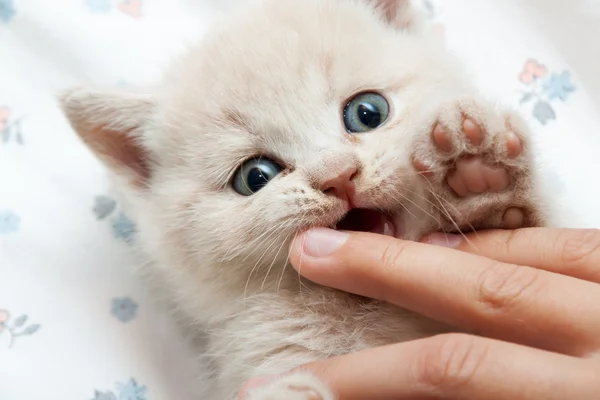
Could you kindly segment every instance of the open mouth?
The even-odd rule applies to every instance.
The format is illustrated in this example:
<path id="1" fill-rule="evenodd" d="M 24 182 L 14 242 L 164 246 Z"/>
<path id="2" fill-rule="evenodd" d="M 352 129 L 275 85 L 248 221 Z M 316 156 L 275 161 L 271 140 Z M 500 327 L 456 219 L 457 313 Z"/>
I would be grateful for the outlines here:
<path id="1" fill-rule="evenodd" d="M 381 234 L 389 236 L 395 236 L 396 232 L 396 228 L 391 216 L 375 210 L 357 208 L 351 210 L 336 224 L 335 229 L 340 230 L 366 232 Z"/>

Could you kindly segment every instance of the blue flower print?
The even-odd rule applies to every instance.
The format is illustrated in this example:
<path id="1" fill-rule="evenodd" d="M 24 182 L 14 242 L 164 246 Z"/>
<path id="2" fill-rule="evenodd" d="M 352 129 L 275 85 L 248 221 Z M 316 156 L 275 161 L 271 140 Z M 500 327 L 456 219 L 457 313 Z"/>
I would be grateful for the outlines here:
<path id="1" fill-rule="evenodd" d="M 132 17 L 137 19 L 142 17 L 143 0 L 82 0 L 90 12 L 103 13 L 108 13 L 113 10 L 118 10 Z"/>
<path id="2" fill-rule="evenodd" d="M 123 240 L 128 243 L 132 241 L 134 236 L 136 232 L 136 227 L 135 223 L 124 214 L 120 213 L 112 222 L 113 233 L 116 238 Z"/>
<path id="3" fill-rule="evenodd" d="M 6 144 L 13 141 L 20 145 L 24 145 L 24 136 L 22 130 L 22 121 L 23 117 L 15 119 L 11 117 L 11 110 L 8 106 L 2 105 L 0 108 L 0 139 L 2 143 Z"/>
<path id="4" fill-rule="evenodd" d="M 96 216 L 97 220 L 104 220 L 113 213 L 117 206 L 117 202 L 113 199 L 109 197 L 105 196 L 96 196 L 93 211 Z"/>
<path id="5" fill-rule="evenodd" d="M 124 323 L 128 322 L 132 320 L 136 317 L 138 306 L 132 299 L 128 297 L 112 299 L 112 305 L 111 314 L 120 321 Z"/>
<path id="6" fill-rule="evenodd" d="M 90 11 L 95 12 L 108 12 L 111 10 L 112 6 L 110 0 L 85 0 L 85 4 Z"/>
<path id="7" fill-rule="evenodd" d="M 533 109 L 533 113 L 534 117 L 540 121 L 543 125 L 547 125 L 551 120 L 556 120 L 556 113 L 550 104 L 540 99 L 535 105 Z"/>
<path id="8" fill-rule="evenodd" d="M 16 12 L 14 7 L 13 0 L 0 0 L 0 21 L 7 23 L 13 18 Z"/>
<path id="9" fill-rule="evenodd" d="M 131 244 L 137 231 L 136 225 L 126 214 L 119 210 L 119 206 L 116 200 L 107 196 L 102 195 L 94 197 L 93 212 L 97 220 L 109 220 L 111 225 L 113 236 L 117 239 L 122 240 L 127 243 Z"/>
<path id="10" fill-rule="evenodd" d="M 121 383 L 117 383 L 116 386 L 117 390 L 114 392 L 109 390 L 109 391 L 104 392 L 96 390 L 94 396 L 91 400 L 147 400 L 146 392 L 147 390 L 146 386 L 139 386 L 135 379 L 131 378 L 126 384 Z"/>
<path id="11" fill-rule="evenodd" d="M 4 235 L 17 233 L 20 227 L 21 220 L 19 216 L 13 212 L 9 210 L 0 210 L 0 235 Z"/>
<path id="12" fill-rule="evenodd" d="M 532 104 L 532 115 L 543 125 L 547 125 L 552 121 L 557 119 L 557 113 L 555 108 L 552 103 L 558 100 L 565 102 L 571 93 L 576 92 L 576 87 L 571 81 L 571 75 L 569 71 L 565 70 L 561 73 L 550 73 L 547 66 L 534 59 L 528 59 L 518 79 L 525 85 L 524 90 L 520 90 L 521 94 L 520 104 L 523 106 L 527 104 Z"/>
<path id="13" fill-rule="evenodd" d="M 137 382 L 133 379 L 131 379 L 125 384 L 117 384 L 118 394 L 118 400 L 147 400 L 146 393 L 146 386 L 138 386 Z"/>
<path id="14" fill-rule="evenodd" d="M 41 324 L 27 324 L 28 320 L 28 315 L 20 315 L 19 317 L 12 319 L 9 310 L 0 310 L 0 335 L 5 334 L 9 336 L 9 348 L 13 346 L 18 337 L 29 336 L 34 334 L 41 328 Z"/>
<path id="15" fill-rule="evenodd" d="M 109 391 L 107 392 L 101 392 L 96 390 L 95 393 L 94 398 L 91 400 L 118 400 L 115 395 L 115 394 Z"/>
<path id="16" fill-rule="evenodd" d="M 571 81 L 571 76 L 568 70 L 561 73 L 553 73 L 549 79 L 544 83 L 544 90 L 547 95 L 549 100 L 559 99 L 563 101 L 567 100 L 569 94 L 575 91 L 575 87 Z"/>

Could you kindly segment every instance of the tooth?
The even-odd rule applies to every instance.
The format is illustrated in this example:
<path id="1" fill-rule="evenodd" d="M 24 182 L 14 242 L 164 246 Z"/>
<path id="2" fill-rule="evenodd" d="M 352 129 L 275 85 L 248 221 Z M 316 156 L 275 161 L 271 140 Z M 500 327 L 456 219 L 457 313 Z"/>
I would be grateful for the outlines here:
<path id="1" fill-rule="evenodd" d="M 384 224 L 384 230 L 383 234 L 389 236 L 395 236 L 395 231 L 394 226 L 390 221 L 386 221 Z"/>

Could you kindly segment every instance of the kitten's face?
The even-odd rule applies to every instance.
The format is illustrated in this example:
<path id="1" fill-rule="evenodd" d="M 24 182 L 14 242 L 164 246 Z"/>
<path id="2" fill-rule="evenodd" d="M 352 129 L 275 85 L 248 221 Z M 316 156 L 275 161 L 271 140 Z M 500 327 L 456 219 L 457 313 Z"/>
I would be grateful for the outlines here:
<path id="1" fill-rule="evenodd" d="M 410 155 L 415 144 L 433 124 L 433 110 L 462 84 L 448 56 L 414 31 L 400 31 L 378 19 L 370 5 L 344 0 L 277 1 L 241 12 L 173 66 L 165 81 L 165 90 L 156 102 L 152 128 L 142 134 L 143 143 L 157 163 L 150 175 L 149 213 L 140 217 L 141 229 L 151 231 L 154 244 L 164 243 L 195 264 L 233 260 L 240 266 L 269 265 L 273 259 L 286 260 L 286 244 L 297 232 L 313 226 L 335 226 L 352 209 L 367 209 L 379 212 L 352 211 L 342 223 L 344 228 L 375 231 L 400 236 L 412 229 L 408 209 L 418 209 L 426 189 L 411 165 Z"/>
<path id="2" fill-rule="evenodd" d="M 428 113 L 439 101 L 450 82 L 445 77 L 447 59 L 417 34 L 400 32 L 378 21 L 369 7 L 342 1 L 277 2 L 240 17 L 208 40 L 198 52 L 180 61 L 166 81 L 169 86 L 163 118 L 168 131 L 159 147 L 171 153 L 158 180 L 165 198 L 182 203 L 177 207 L 187 210 L 176 226 L 185 226 L 191 239 L 217 251 L 221 257 L 234 258 L 279 251 L 284 255 L 283 243 L 297 232 L 312 226 L 335 226 L 351 208 L 381 210 L 387 215 L 353 211 L 343 227 L 400 235 L 407 230 L 404 210 L 422 194 L 421 182 L 410 163 L 411 146 Z M 354 194 L 335 196 L 338 177 L 348 171 L 353 175 Z"/>

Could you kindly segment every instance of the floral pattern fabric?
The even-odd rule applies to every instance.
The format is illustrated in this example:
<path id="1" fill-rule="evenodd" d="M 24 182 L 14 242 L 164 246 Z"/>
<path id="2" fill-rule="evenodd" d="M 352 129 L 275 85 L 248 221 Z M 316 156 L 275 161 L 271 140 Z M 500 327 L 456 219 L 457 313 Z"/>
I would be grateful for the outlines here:
<path id="1" fill-rule="evenodd" d="M 17 337 L 32 335 L 40 329 L 40 324 L 27 324 L 28 316 L 26 315 L 22 315 L 12 320 L 9 311 L 5 310 L 0 310 L 0 335 L 5 335 L 7 338 L 8 347 L 12 347 L 15 343 Z"/>
<path id="2" fill-rule="evenodd" d="M 544 125 L 557 118 L 556 113 L 551 103 L 557 100 L 566 102 L 571 94 L 575 92 L 576 88 L 573 83 L 570 71 L 564 70 L 559 73 L 556 72 L 550 73 L 547 67 L 534 60 L 528 60 L 525 64 L 524 69 L 520 76 L 520 80 L 526 87 L 520 100 L 521 104 L 534 103 L 532 113 L 537 120 Z"/>
<path id="3" fill-rule="evenodd" d="M 103 168 L 79 142 L 59 110 L 55 98 L 57 90 L 80 84 L 124 87 L 150 83 L 158 77 L 163 65 L 169 61 L 172 44 L 184 39 L 198 37 L 217 6 L 208 8 L 190 20 L 188 8 L 164 0 L 154 1 L 154 9 L 144 0 L 59 0 L 50 2 L 27 0 L 0 0 L 0 48 L 3 52 L 0 68 L 0 335 L 0 397 L 4 400 L 23 400 L 58 397 L 62 400 L 195 400 L 193 382 L 200 369 L 194 370 L 195 358 L 171 320 L 134 275 L 136 225 L 115 199 Z M 165 20 L 165 11 L 174 13 L 172 22 Z M 184 31 L 178 27 L 187 17 L 188 24 Z"/>
<path id="4" fill-rule="evenodd" d="M 15 13 L 15 8 L 13 0 L 0 0 L 0 23 L 7 23 L 14 17 Z"/>
<path id="5" fill-rule="evenodd" d="M 0 0 L 0 47 L 3 61 L 0 65 L 0 378 L 1 400 L 23 400 L 59 397 L 63 400 L 196 400 L 193 388 L 197 375 L 205 372 L 195 364 L 199 357 L 188 347 L 169 316 L 153 300 L 152 296 L 134 274 L 136 225 L 114 197 L 103 168 L 78 141 L 53 100 L 57 89 L 80 84 L 126 87 L 154 83 L 180 44 L 199 37 L 224 1 L 206 0 L 203 7 L 166 0 Z M 583 83 L 578 80 L 577 69 L 550 48 L 522 44 L 527 33 L 527 43 L 545 43 L 544 31 L 534 34 L 513 24 L 514 18 L 492 0 L 482 0 L 472 4 L 459 0 L 416 0 L 431 21 L 438 36 L 457 52 L 462 52 L 477 76 L 485 77 L 486 89 L 502 96 L 528 119 L 545 151 L 558 161 L 552 180 L 561 183 L 559 193 L 574 193 L 571 208 L 587 210 L 587 222 L 598 228 L 600 224 L 594 189 L 577 184 L 581 169 L 592 175 L 600 174 L 600 165 L 595 156 L 600 148 L 600 129 Z M 494 21 L 486 21 L 484 30 L 477 27 L 471 13 L 493 7 Z M 469 12 L 450 12 L 468 4 Z M 509 0 L 519 9 L 519 0 Z"/>

